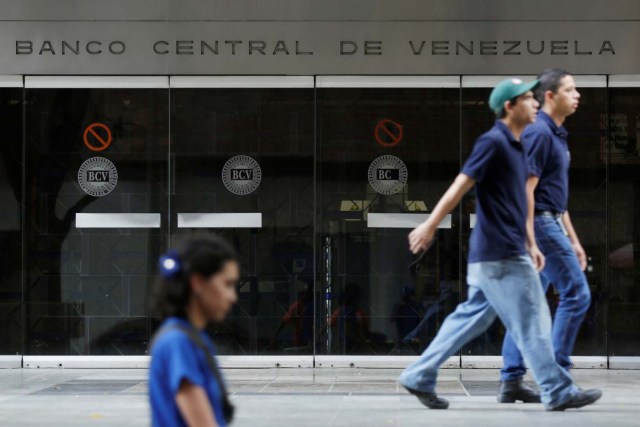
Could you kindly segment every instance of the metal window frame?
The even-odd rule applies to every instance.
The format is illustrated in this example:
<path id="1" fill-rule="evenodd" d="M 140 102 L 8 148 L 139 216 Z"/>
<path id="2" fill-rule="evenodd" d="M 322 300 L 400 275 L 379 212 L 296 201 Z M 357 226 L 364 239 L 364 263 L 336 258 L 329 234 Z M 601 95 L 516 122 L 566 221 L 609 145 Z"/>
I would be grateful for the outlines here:
<path id="1" fill-rule="evenodd" d="M 383 369 L 403 369 L 420 356 L 336 355 L 301 355 L 297 356 L 275 355 L 251 355 L 249 356 L 218 356 L 221 367 L 225 369 L 268 368 L 311 368 L 324 369 L 347 368 Z M 26 356 L 0 356 L 0 368 L 50 369 L 148 369 L 151 356 Z M 621 370 L 640 370 L 640 357 L 600 356 L 573 356 L 574 369 L 604 369 Z M 500 369 L 502 365 L 502 357 L 498 355 L 488 356 L 457 356 L 451 356 L 440 369 Z"/>
<path id="2" fill-rule="evenodd" d="M 530 81 L 535 79 L 537 77 L 534 75 L 512 75 L 514 76 L 506 75 L 463 75 L 461 79 L 461 88 L 493 88 L 497 84 L 503 80 L 511 77 L 520 79 L 524 81 Z"/>
<path id="3" fill-rule="evenodd" d="M 169 76 L 169 88 L 213 88 L 222 89 L 239 88 L 243 89 L 256 88 L 314 88 L 314 76 Z"/>
<path id="4" fill-rule="evenodd" d="M 22 355 L 0 355 L 0 369 L 13 369 L 22 367 Z"/>
<path id="5" fill-rule="evenodd" d="M 24 88 L 24 80 L 22 75 L 0 75 L 0 88 Z"/>
<path id="6" fill-rule="evenodd" d="M 169 88 L 169 76 L 31 76 L 27 75 L 25 78 L 25 88 L 30 89 L 165 89 Z"/>
<path id="7" fill-rule="evenodd" d="M 574 75 L 574 77 L 578 91 L 582 88 L 607 88 L 607 75 Z"/>
<path id="8" fill-rule="evenodd" d="M 624 370 L 640 370 L 640 357 L 636 356 L 609 356 L 609 369 Z"/>
<path id="9" fill-rule="evenodd" d="M 316 355 L 315 360 L 315 367 L 327 369 L 336 368 L 357 368 L 390 369 L 404 369 L 411 363 L 417 360 L 419 356 L 392 356 L 352 355 Z M 460 369 L 460 356 L 452 356 L 440 367 L 443 369 Z"/>
<path id="10" fill-rule="evenodd" d="M 503 360 L 501 355 L 492 355 L 486 356 L 482 355 L 461 355 L 461 367 L 464 369 L 501 369 L 503 366 Z M 572 361 L 574 365 L 573 369 L 607 369 L 607 356 L 572 356 Z M 638 357 L 635 363 L 640 367 L 640 357 Z"/>
<path id="11" fill-rule="evenodd" d="M 25 355 L 23 358 L 23 368 L 28 369 L 50 369 L 55 368 L 78 369 L 145 369 L 149 368 L 150 356 L 46 356 L 33 356 Z"/>
<path id="12" fill-rule="evenodd" d="M 608 85 L 609 88 L 640 88 L 640 74 L 630 74 L 628 75 L 610 75 Z"/>
<path id="13" fill-rule="evenodd" d="M 517 78 L 527 82 L 536 79 L 536 75 L 517 75 L 513 76 L 505 75 L 462 75 L 462 88 L 492 88 L 501 81 L 510 77 Z M 578 90 L 582 87 L 585 88 L 607 88 L 607 75 L 573 75 L 575 79 Z"/>
<path id="14" fill-rule="evenodd" d="M 346 75 L 340 76 L 322 75 L 318 75 L 316 79 L 316 87 L 321 89 L 324 88 L 445 88 L 460 89 L 460 75 L 448 76 L 382 76 L 360 75 Z"/>
<path id="15" fill-rule="evenodd" d="M 143 369 L 149 368 L 151 356 L 30 356 L 18 356 L 25 369 Z M 250 368 L 314 368 L 314 357 L 310 355 L 290 356 L 276 356 L 269 355 L 265 356 L 217 356 L 221 367 L 227 369 Z M 10 367 L 20 367 L 20 362 L 17 366 Z"/>

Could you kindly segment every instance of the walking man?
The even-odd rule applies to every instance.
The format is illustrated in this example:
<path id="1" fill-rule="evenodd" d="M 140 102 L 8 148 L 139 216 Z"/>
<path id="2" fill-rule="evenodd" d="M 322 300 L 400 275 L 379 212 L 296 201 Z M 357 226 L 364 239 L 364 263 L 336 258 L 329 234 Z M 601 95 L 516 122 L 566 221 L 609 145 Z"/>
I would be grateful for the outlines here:
<path id="1" fill-rule="evenodd" d="M 539 82 L 524 83 L 518 79 L 507 79 L 498 84 L 491 93 L 488 106 L 500 117 L 490 130 L 479 137 L 461 172 L 441 199 L 428 219 L 409 234 L 410 249 L 414 254 L 426 249 L 433 238 L 438 225 L 459 202 L 465 193 L 475 185 L 477 202 L 477 222 L 470 239 L 468 262 L 468 299 L 446 318 L 437 335 L 425 352 L 400 375 L 399 382 L 423 404 L 431 409 L 446 409 L 449 402 L 437 396 L 435 389 L 438 367 L 465 344 L 481 334 L 499 317 L 510 332 L 516 345 L 521 349 L 541 390 L 541 398 L 547 410 L 562 410 L 581 407 L 593 403 L 602 396 L 599 390 L 580 390 L 574 384 L 570 376 L 555 360 L 551 339 L 551 317 L 536 267 L 541 268 L 544 262 L 543 257 L 538 249 L 532 232 L 527 232 L 527 203 L 525 187 L 528 176 L 526 153 L 519 139 L 525 127 L 534 121 L 538 106 L 532 91 Z"/>
<path id="2" fill-rule="evenodd" d="M 574 113 L 578 107 L 580 95 L 576 89 L 574 78 L 566 71 L 558 69 L 547 69 L 538 76 L 540 83 L 536 90 L 537 99 L 541 102 L 541 109 L 534 124 L 526 128 L 522 135 L 522 141 L 527 152 L 529 171 L 526 188 L 529 202 L 528 225 L 534 227 L 537 244 L 546 259 L 541 278 L 545 294 L 551 282 L 559 296 L 559 301 L 552 327 L 552 339 L 556 361 L 568 372 L 571 366 L 570 359 L 580 326 L 590 305 L 591 299 L 589 287 L 584 272 L 587 266 L 586 255 L 574 229 L 567 210 L 568 196 L 568 174 L 570 155 L 567 143 L 567 132 L 562 125 L 567 117 Z M 501 386 L 498 402 L 511 403 L 520 400 L 526 402 L 540 402 L 540 396 L 521 381 L 526 371 L 524 360 L 510 333 L 505 336 L 502 351 L 504 366 L 501 372 Z"/>

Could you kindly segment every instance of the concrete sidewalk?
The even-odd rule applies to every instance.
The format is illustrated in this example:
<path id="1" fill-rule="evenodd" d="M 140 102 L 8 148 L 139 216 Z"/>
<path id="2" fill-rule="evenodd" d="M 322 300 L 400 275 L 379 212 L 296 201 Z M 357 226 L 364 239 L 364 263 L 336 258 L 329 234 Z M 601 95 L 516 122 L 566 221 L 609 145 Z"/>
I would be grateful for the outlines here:
<path id="1" fill-rule="evenodd" d="M 238 413 L 234 426 L 268 427 L 293 426 L 467 426 L 517 427 L 534 426 L 584 427 L 595 426 L 640 426 L 640 371 L 574 370 L 574 376 L 582 388 L 600 387 L 604 392 L 604 398 L 593 407 L 561 413 L 546 413 L 540 404 L 496 404 L 495 397 L 498 387 L 498 370 L 442 370 L 438 391 L 452 401 L 448 411 L 430 411 L 398 386 L 396 379 L 400 371 L 393 369 L 235 369 L 225 371 Z M 0 425 L 9 427 L 20 426 L 149 426 L 149 419 L 146 389 L 146 370 L 25 370 L 0 370 Z"/>

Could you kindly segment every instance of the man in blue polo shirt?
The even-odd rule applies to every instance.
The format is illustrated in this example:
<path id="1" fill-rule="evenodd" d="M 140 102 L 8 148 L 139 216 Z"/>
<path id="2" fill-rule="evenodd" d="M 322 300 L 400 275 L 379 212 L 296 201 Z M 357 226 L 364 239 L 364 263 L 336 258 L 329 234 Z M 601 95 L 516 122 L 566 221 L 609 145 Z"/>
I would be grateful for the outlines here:
<path id="1" fill-rule="evenodd" d="M 438 367 L 465 344 L 480 335 L 499 317 L 510 332 L 516 345 L 521 349 L 541 390 L 541 398 L 547 410 L 562 410 L 581 407 L 593 403 L 602 396 L 599 390 L 580 390 L 574 384 L 570 376 L 555 360 L 551 339 L 551 317 L 536 267 L 542 268 L 544 259 L 537 247 L 533 233 L 527 226 L 527 202 L 525 185 L 528 175 L 526 152 L 519 140 L 524 128 L 535 120 L 538 104 L 532 92 L 539 82 L 524 83 L 518 79 L 507 79 L 498 84 L 491 93 L 489 105 L 499 118 L 490 130 L 479 137 L 461 172 L 436 206 L 427 220 L 409 234 L 410 250 L 415 253 L 425 250 L 433 239 L 439 223 L 456 206 L 467 191 L 476 186 L 477 222 L 470 239 L 468 278 L 469 289 L 467 301 L 458 305 L 455 311 L 446 318 L 437 335 L 418 360 L 406 368 L 398 381 L 424 405 L 433 409 L 446 409 L 449 403 L 436 395 L 435 390 Z"/>
<path id="2" fill-rule="evenodd" d="M 543 106 L 535 122 L 522 133 L 522 140 L 526 148 L 529 161 L 529 177 L 527 181 L 527 193 L 529 200 L 529 224 L 534 226 L 536 242 L 547 260 L 540 276 L 546 292 L 551 282 L 560 297 L 553 324 L 552 337 L 556 360 L 568 372 L 572 364 L 570 359 L 580 326 L 590 305 L 591 299 L 589 287 L 584 272 L 587 266 L 586 256 L 567 212 L 568 194 L 568 174 L 570 155 L 567 143 L 567 131 L 562 125 L 567 117 L 576 111 L 580 97 L 573 78 L 567 71 L 556 69 L 547 69 L 538 76 L 540 83 L 536 91 L 537 98 Z M 501 372 L 502 383 L 498 401 L 508 403 L 520 400 L 527 402 L 539 401 L 539 397 L 521 381 L 526 371 L 523 358 L 511 336 L 507 333 L 502 350 L 504 366 Z"/>

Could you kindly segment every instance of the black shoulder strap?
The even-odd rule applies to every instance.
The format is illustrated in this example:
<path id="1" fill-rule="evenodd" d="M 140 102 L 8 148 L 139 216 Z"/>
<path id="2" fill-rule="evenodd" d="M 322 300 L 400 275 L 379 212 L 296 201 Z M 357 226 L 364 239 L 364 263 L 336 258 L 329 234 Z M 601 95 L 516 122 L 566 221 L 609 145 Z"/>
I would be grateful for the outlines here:
<path id="1" fill-rule="evenodd" d="M 183 332 L 200 350 L 204 352 L 207 363 L 214 377 L 220 388 L 223 401 L 223 414 L 226 421 L 228 424 L 232 421 L 235 409 L 229 399 L 224 380 L 222 376 L 215 357 L 214 357 L 204 341 L 195 328 L 179 324 L 173 324 L 175 325 L 166 326 L 160 329 L 156 334 L 152 341 L 151 348 L 159 337 L 165 333 L 173 329 L 177 329 Z"/>

